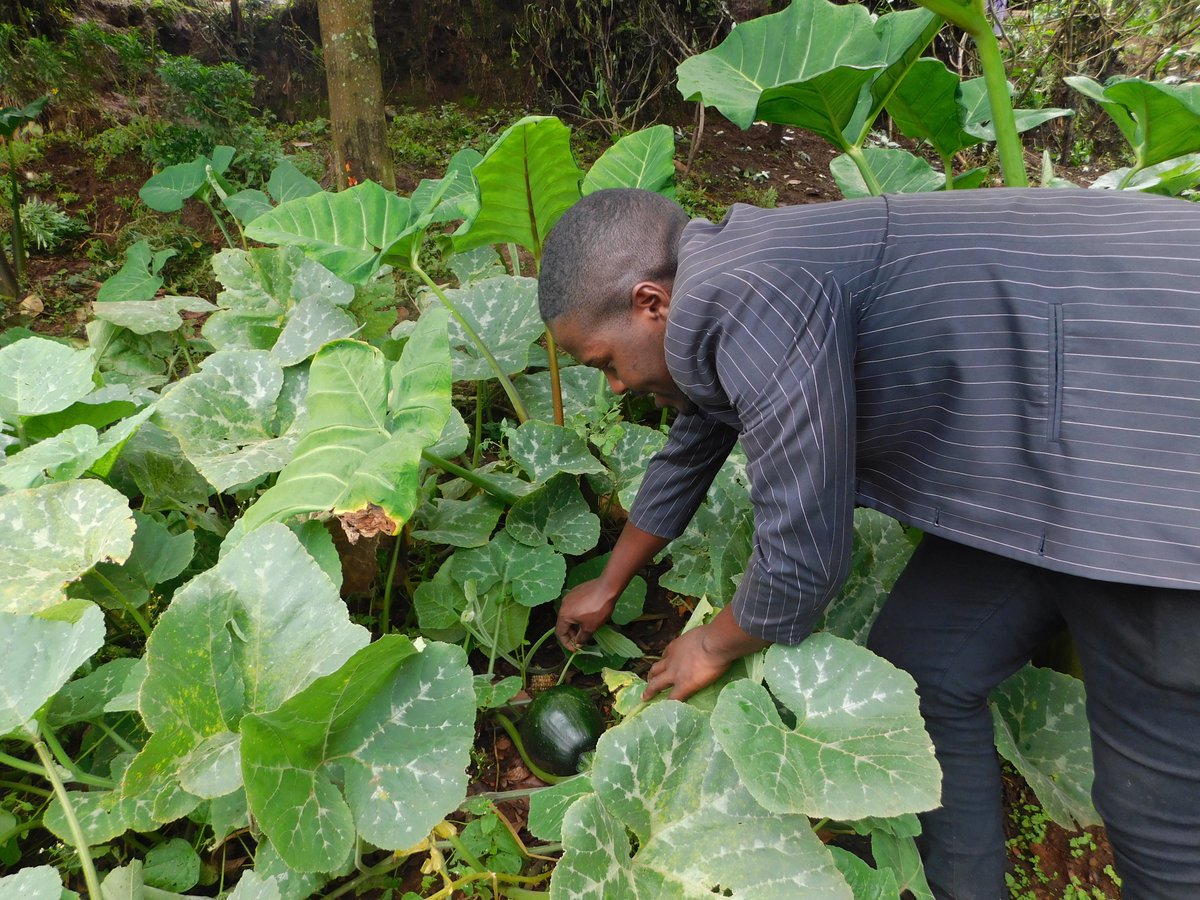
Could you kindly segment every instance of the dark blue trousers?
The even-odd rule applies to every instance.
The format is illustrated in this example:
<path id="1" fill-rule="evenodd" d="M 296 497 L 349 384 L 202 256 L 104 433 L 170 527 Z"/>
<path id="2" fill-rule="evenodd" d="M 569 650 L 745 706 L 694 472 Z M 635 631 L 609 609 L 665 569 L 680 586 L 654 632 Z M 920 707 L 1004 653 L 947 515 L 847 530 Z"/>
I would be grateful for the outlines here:
<path id="1" fill-rule="evenodd" d="M 1074 638 L 1083 666 L 1096 775 L 1092 798 L 1105 824 L 1126 900 L 1200 900 L 1200 592 L 1103 582 L 1057 573 L 926 535 L 894 589 L 870 634 L 869 647 L 915 677 L 921 706 L 943 773 L 943 807 L 922 816 L 926 874 L 936 897 L 957 900 L 998 900 L 1007 896 L 1000 773 L 987 697 L 994 687 L 1025 664 L 1040 645 L 1067 625 Z"/>

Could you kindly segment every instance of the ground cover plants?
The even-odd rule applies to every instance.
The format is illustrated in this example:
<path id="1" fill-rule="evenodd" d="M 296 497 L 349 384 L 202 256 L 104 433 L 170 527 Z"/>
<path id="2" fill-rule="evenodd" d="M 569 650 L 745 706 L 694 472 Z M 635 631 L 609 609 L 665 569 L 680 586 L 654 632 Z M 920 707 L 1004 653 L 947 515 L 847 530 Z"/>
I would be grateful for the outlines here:
<path id="1" fill-rule="evenodd" d="M 548 115 L 516 119 L 486 150 L 460 149 L 440 174 L 399 195 L 368 182 L 333 194 L 285 159 L 257 178 L 230 176 L 238 148 L 214 142 L 166 165 L 141 188 L 143 203 L 166 214 L 189 205 L 214 218 L 226 244 L 210 257 L 216 298 L 161 295 L 172 250 L 138 240 L 99 291 L 83 342 L 9 331 L 0 343 L 0 537 L 6 577 L 0 585 L 0 860 L 10 871 L 0 889 L 32 897 L 217 895 L 283 898 L 390 891 L 392 896 L 627 897 L 929 897 L 916 849 L 917 813 L 936 805 L 940 778 L 910 679 L 861 646 L 916 537 L 886 517 L 860 509 L 851 577 L 810 641 L 753 655 L 688 703 L 640 703 L 643 649 L 624 630 L 646 614 L 647 583 L 635 579 L 593 647 L 561 662 L 555 678 L 579 671 L 610 725 L 576 774 L 530 789 L 524 833 L 503 811 L 511 793 L 471 785 L 478 743 L 521 716 L 562 590 L 596 574 L 666 424 L 633 398 L 612 397 L 602 376 L 559 354 L 537 315 L 535 277 L 546 233 L 579 197 L 609 185 L 676 191 L 674 131 L 661 124 L 616 139 L 584 171 L 565 123 Z M 678 88 L 744 126 L 761 119 L 813 131 L 842 151 L 832 173 L 846 195 L 984 184 L 989 171 L 952 172 L 962 148 L 1015 136 L 1064 110 L 1018 111 L 1001 127 L 1009 90 L 993 76 L 967 81 L 921 54 L 943 24 L 924 8 L 870 18 L 861 8 L 798 0 L 783 14 L 739 27 L 728 42 L 681 65 Z M 1034 790 L 1047 816 L 1065 825 L 1094 825 L 1082 684 L 1066 675 L 1030 666 L 993 697 L 997 748 Z M 1136 79 L 1073 84 L 1112 115 L 1134 151 L 1134 165 L 1110 177 L 1113 188 L 1185 193 L 1199 181 L 1200 89 Z M 754 525 L 744 469 L 735 453 L 685 534 L 667 549 L 657 588 L 693 600 L 686 628 L 704 621 L 731 594 L 748 558 Z M 929 144 L 943 171 L 907 151 L 871 146 L 873 125 L 885 109 L 902 132 Z M 844 45 L 802 52 L 794 40 L 813 24 L 847 35 Z M 396 320 L 396 277 L 418 284 L 419 315 Z M 360 567 L 381 584 L 369 605 L 345 602 Z M 982 8 L 929 6 L 982 35 Z M 790 67 L 770 84 L 760 71 L 781 59 Z M 871 859 L 838 845 L 859 834 Z M 1017 164 L 1009 148 L 1002 170 L 1011 181 Z"/>

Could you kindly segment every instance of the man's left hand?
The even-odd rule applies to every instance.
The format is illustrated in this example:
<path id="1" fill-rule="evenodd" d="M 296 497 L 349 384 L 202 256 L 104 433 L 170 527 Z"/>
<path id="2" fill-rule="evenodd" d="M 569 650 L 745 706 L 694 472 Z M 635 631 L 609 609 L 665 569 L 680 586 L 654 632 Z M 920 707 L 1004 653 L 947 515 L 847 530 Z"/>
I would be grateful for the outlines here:
<path id="1" fill-rule="evenodd" d="M 648 701 L 661 692 L 670 689 L 669 699 L 683 700 L 713 683 L 724 674 L 736 659 L 767 646 L 767 642 L 746 633 L 738 626 L 730 608 L 726 606 L 710 623 L 698 627 L 678 637 L 667 646 L 661 659 L 650 668 L 642 701 Z"/>

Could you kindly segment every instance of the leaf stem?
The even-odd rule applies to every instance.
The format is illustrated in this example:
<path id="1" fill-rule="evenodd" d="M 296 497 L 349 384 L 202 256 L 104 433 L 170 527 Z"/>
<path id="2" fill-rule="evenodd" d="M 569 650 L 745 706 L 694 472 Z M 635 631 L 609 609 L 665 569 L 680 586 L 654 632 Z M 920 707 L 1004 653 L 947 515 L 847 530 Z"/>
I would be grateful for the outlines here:
<path id="1" fill-rule="evenodd" d="M 54 765 L 46 745 L 40 737 L 35 737 L 33 743 L 34 747 L 46 770 L 46 774 L 62 807 L 83 871 L 89 894 L 93 900 L 103 900 L 99 879 L 84 835 L 70 799 Z"/>
<path id="2" fill-rule="evenodd" d="M 380 621 L 382 635 L 390 633 L 391 613 L 391 602 L 396 570 L 398 566 L 401 549 L 407 538 L 407 527 L 402 527 L 396 535 L 385 584 Z"/>
<path id="3" fill-rule="evenodd" d="M 876 175 L 870 166 L 861 147 L 857 145 L 852 145 L 844 150 L 855 164 L 863 178 L 868 189 L 873 196 L 879 196 L 883 193 L 883 189 Z"/>
<path id="4" fill-rule="evenodd" d="M 515 494 L 499 486 L 480 473 L 467 469 L 441 457 L 428 450 L 422 450 L 422 458 L 446 472 L 470 483 L 501 500 L 510 506 L 515 504 L 520 498 Z"/>
<path id="5" fill-rule="evenodd" d="M 116 587 L 114 583 L 101 573 L 98 569 L 94 568 L 91 573 L 118 601 L 129 615 L 133 618 L 147 638 L 150 636 L 152 629 L 148 622 L 122 592 Z"/>
<path id="6" fill-rule="evenodd" d="M 8 788 L 12 790 L 29 793 L 48 798 L 53 796 L 52 792 L 45 789 L 15 781 L 4 780 L 0 780 L 0 786 Z M 9 832 L 0 833 L 0 846 L 3 846 L 7 841 L 9 837 Z"/>
<path id="7" fill-rule="evenodd" d="M 109 789 L 116 787 L 113 781 L 90 775 L 80 770 L 78 766 L 68 755 L 50 728 L 43 722 L 40 728 L 41 737 L 53 752 L 55 757 L 62 766 L 70 772 L 73 780 L 84 784 Z"/>
<path id="8" fill-rule="evenodd" d="M 528 420 L 528 413 L 509 377 L 479 335 L 441 288 L 436 284 L 420 266 L 414 255 L 411 264 L 412 269 L 455 318 L 491 367 L 513 406 L 515 414 L 522 423 Z"/>
<path id="9" fill-rule="evenodd" d="M 1003 59 L 998 41 L 985 20 L 985 27 L 969 32 L 977 48 L 988 94 L 1001 169 L 1006 185 L 1010 187 L 1028 187 L 1028 177 L 1024 163 L 1023 148 L 1016 125 Z"/>
<path id="10" fill-rule="evenodd" d="M 363 871 L 360 875 L 333 891 L 325 895 L 325 900 L 331 900 L 349 893 L 356 892 L 364 884 L 374 878 L 388 873 L 399 867 L 407 860 L 408 856 L 398 856 L 392 855 L 379 864 Z"/>
<path id="11" fill-rule="evenodd" d="M 564 776 L 559 776 L 546 772 L 530 760 L 524 747 L 523 742 L 516 728 L 510 719 L 502 713 L 497 711 L 492 714 L 508 735 L 525 765 L 533 775 L 548 784 L 553 785 L 565 780 Z"/>

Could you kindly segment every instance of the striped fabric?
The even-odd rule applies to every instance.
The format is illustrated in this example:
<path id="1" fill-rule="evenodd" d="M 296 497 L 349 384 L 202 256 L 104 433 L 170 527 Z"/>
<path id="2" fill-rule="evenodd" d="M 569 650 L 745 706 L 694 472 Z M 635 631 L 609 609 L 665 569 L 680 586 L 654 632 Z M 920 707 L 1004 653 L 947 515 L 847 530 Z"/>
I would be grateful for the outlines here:
<path id="1" fill-rule="evenodd" d="M 663 451 L 652 461 L 631 515 L 635 526 L 668 538 L 681 533 L 736 439 L 747 454 L 757 521 L 753 555 L 732 603 L 739 624 L 754 635 L 790 644 L 802 640 L 848 573 L 854 505 L 871 506 L 930 533 L 1058 571 L 1099 579 L 1182 588 L 1200 588 L 1200 205 L 1140 195 L 1090 190 L 987 190 L 900 196 L 770 210 L 736 206 L 721 224 L 695 220 L 684 232 L 665 342 L 669 369 L 699 411 L 678 417 Z"/>

